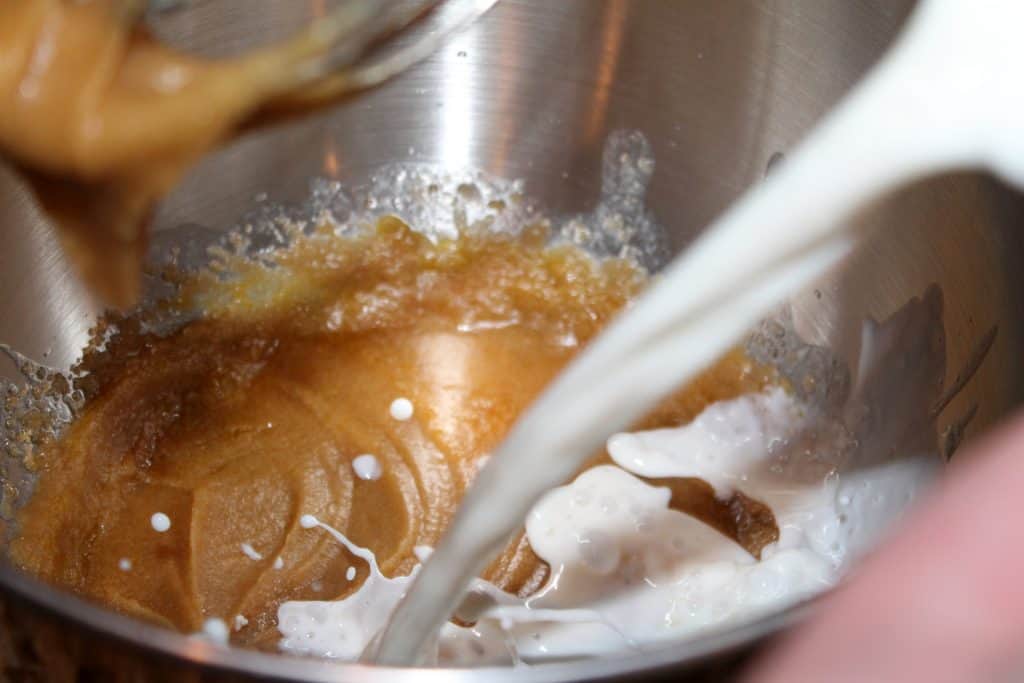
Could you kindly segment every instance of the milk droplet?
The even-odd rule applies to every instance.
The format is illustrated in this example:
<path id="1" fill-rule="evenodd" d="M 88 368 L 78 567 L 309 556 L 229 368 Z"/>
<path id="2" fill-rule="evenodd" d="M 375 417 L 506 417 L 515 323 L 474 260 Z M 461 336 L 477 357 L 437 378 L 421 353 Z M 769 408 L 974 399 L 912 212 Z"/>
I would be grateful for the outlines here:
<path id="1" fill-rule="evenodd" d="M 128 558 L 121 558 L 118 563 L 119 570 L 126 572 L 132 570 L 132 561 Z"/>
<path id="2" fill-rule="evenodd" d="M 309 514 L 305 514 L 300 517 L 299 523 L 301 527 L 305 529 L 311 529 L 319 525 L 319 520 L 313 515 Z"/>
<path id="3" fill-rule="evenodd" d="M 150 520 L 152 528 L 159 533 L 163 533 L 169 530 L 171 526 L 171 520 L 165 513 L 157 512 L 152 515 Z"/>
<path id="4" fill-rule="evenodd" d="M 283 558 L 279 556 L 275 558 L 272 566 L 275 570 L 279 570 L 283 568 L 284 564 Z"/>
<path id="5" fill-rule="evenodd" d="M 221 618 L 210 618 L 203 622 L 202 630 L 202 634 L 209 639 L 220 644 L 227 644 L 229 637 L 229 630 L 227 625 Z"/>
<path id="6" fill-rule="evenodd" d="M 241 551 L 250 559 L 254 561 L 258 561 L 263 559 L 263 555 L 254 549 L 253 546 L 248 543 L 242 543 L 240 546 Z"/>
<path id="7" fill-rule="evenodd" d="M 399 397 L 392 401 L 389 408 L 390 414 L 395 420 L 402 421 L 407 421 L 412 417 L 414 410 L 413 405 L 409 399 L 403 397 Z"/>
<path id="8" fill-rule="evenodd" d="M 240 614 L 234 617 L 233 623 L 235 631 L 238 631 L 245 627 L 249 622 L 247 618 Z"/>
<path id="9" fill-rule="evenodd" d="M 355 567 L 351 566 L 347 568 L 345 578 L 346 576 L 346 580 L 351 581 L 355 578 L 357 573 Z"/>
<path id="10" fill-rule="evenodd" d="M 370 454 L 362 454 L 353 459 L 352 464 L 353 469 L 359 478 L 366 481 L 373 481 L 379 479 L 382 475 L 382 468 L 380 463 L 374 455 Z"/>

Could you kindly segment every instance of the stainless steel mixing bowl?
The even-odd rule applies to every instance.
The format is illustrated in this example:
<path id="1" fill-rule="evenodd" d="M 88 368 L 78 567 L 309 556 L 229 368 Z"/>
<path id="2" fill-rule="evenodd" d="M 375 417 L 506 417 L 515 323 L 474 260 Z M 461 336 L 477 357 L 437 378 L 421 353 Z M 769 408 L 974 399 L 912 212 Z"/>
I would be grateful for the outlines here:
<path id="1" fill-rule="evenodd" d="M 155 218 L 160 231 L 186 224 L 225 228 L 250 207 L 259 192 L 281 200 L 302 199 L 311 176 L 324 175 L 355 183 L 385 163 L 403 159 L 482 168 L 498 176 L 527 179 L 527 191 L 556 213 L 586 211 L 599 195 L 601 146 L 611 130 L 640 129 L 650 140 L 658 164 L 648 203 L 679 250 L 746 187 L 759 181 L 772 158 L 792 145 L 883 51 L 910 12 L 913 0 L 504 0 L 479 23 L 422 65 L 382 88 L 314 115 L 250 134 L 195 168 Z M 867 210 L 858 219 L 878 226 L 878 236 L 815 292 L 793 302 L 798 328 L 812 340 L 829 344 L 847 359 L 856 356 L 862 317 L 887 315 L 934 282 L 945 296 L 948 384 L 986 331 L 998 324 L 999 338 L 978 374 L 941 416 L 940 428 L 978 405 L 972 432 L 991 424 L 1018 402 L 1024 390 L 1021 369 L 1024 276 L 1021 198 L 988 178 L 966 174 L 924 182 Z M 796 609 L 720 636 L 707 637 L 645 656 L 540 667 L 514 672 L 396 672 L 224 650 L 100 610 L 3 566 L 0 571 L 5 629 L 0 641 L 0 666 L 10 680 L 251 680 L 259 677 L 304 680 L 521 680 L 582 679 L 691 671 L 775 632 L 805 612 Z M 18 184 L 7 174 L 0 177 L 0 219 L 6 246 L 0 254 L 0 339 L 50 365 L 68 366 L 81 348 L 98 308 L 73 278 L 50 231 Z M 318 0 L 211 0 L 162 19 L 158 29 L 182 46 L 209 53 L 224 53 L 289 32 L 321 8 Z"/>

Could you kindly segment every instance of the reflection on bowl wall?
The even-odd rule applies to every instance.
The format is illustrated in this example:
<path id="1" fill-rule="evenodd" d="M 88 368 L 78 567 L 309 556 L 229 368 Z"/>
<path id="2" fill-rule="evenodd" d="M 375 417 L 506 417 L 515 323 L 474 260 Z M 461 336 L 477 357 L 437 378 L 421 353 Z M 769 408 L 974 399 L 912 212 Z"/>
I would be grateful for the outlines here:
<path id="1" fill-rule="evenodd" d="M 784 154 L 877 58 L 912 9 L 912 0 L 769 0 L 664 2 L 660 0 L 503 0 L 483 20 L 412 71 L 383 87 L 319 113 L 252 133 L 198 165 L 154 218 L 160 232 L 188 224 L 226 230 L 264 193 L 279 201 L 301 200 L 315 175 L 357 184 L 386 163 L 405 160 L 484 170 L 496 176 L 526 179 L 526 192 L 556 215 L 587 211 L 600 194 L 601 151 L 610 131 L 639 129 L 651 143 L 657 165 L 647 205 L 668 231 L 673 250 L 681 249 L 738 194 L 763 177 L 770 160 Z M 1016 295 L 1024 284 L 1018 261 L 1024 250 L 1018 223 L 1024 201 L 989 178 L 964 174 L 924 182 L 866 210 L 856 219 L 876 227 L 878 236 L 825 282 L 792 302 L 797 329 L 810 341 L 830 346 L 853 366 L 859 352 L 861 321 L 868 315 L 882 320 L 935 282 L 945 301 L 947 386 L 988 330 L 998 324 L 999 336 L 980 372 L 939 418 L 940 429 L 978 404 L 971 432 L 994 422 L 1021 399 L 1020 360 L 1024 314 Z M 203 680 L 250 680 L 259 676 L 319 680 L 375 676 L 368 669 L 218 650 L 205 644 L 111 615 L 53 592 L 8 567 L 1 567 L 0 587 L 8 596 L 6 640 L 15 646 L 0 664 L 25 671 L 59 650 L 71 670 L 80 665 L 105 677 L 111 669 L 146 672 L 147 680 L 180 680 L 184 658 L 203 665 L 189 671 Z M 18 183 L 0 173 L 0 220 L 8 246 L 0 255 L 0 279 L 7 294 L 0 303 L 0 340 L 45 363 L 66 368 L 84 343 L 98 307 L 72 276 L 48 228 Z M 320 10 L 324 3 L 216 0 L 161 18 L 157 30 L 177 45 L 221 55 L 289 32 Z M 519 672 L 516 680 L 600 677 L 702 665 L 789 622 L 785 614 L 721 636 L 711 636 L 650 657 L 560 665 Z M 501 675 L 463 672 L 459 678 L 497 680 Z M 396 680 L 396 673 L 378 672 L 382 680 Z"/>

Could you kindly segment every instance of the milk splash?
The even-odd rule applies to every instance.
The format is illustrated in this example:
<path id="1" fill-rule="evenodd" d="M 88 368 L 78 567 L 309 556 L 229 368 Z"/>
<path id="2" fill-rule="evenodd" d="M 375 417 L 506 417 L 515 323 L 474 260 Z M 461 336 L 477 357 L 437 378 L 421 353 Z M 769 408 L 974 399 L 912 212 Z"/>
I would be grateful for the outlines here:
<path id="1" fill-rule="evenodd" d="M 453 665 L 532 663 L 641 650 L 715 628 L 723 628 L 793 604 L 835 585 L 851 554 L 867 546 L 886 523 L 912 501 L 938 468 L 935 456 L 902 460 L 840 477 L 842 436 L 814 424 L 801 404 L 780 388 L 709 406 L 695 421 L 683 427 L 615 435 L 607 445 L 615 464 L 595 467 L 546 495 L 533 507 L 525 526 L 532 550 L 553 568 L 548 583 L 532 597 L 522 601 L 477 578 L 464 602 L 477 604 L 471 629 L 447 623 L 439 634 L 435 663 Z M 354 554 L 372 563 L 370 576 L 354 595 L 336 602 L 288 602 L 278 611 L 283 650 L 346 659 L 358 659 L 372 642 L 418 571 L 392 580 L 380 575 L 369 553 L 332 531 Z M 738 489 L 773 508 L 780 530 L 780 539 L 763 550 L 760 561 L 722 533 L 694 518 L 669 508 L 670 490 L 645 483 L 640 477 L 701 477 L 722 497 Z"/>
<path id="2" fill-rule="evenodd" d="M 751 345 L 752 352 L 776 356 L 784 352 L 805 362 L 786 365 L 794 392 L 776 388 L 713 404 L 685 426 L 613 435 L 606 446 L 614 463 L 585 471 L 569 484 L 551 490 L 535 504 L 526 520 L 527 539 L 536 554 L 552 567 L 547 585 L 523 601 L 477 578 L 456 615 L 474 625 L 469 629 L 447 622 L 436 636 L 432 663 L 445 665 L 528 664 L 652 649 L 696 634 L 729 627 L 800 602 L 836 584 L 854 561 L 870 548 L 939 473 L 943 460 L 936 448 L 936 407 L 948 402 L 949 392 L 963 387 L 979 360 L 946 392 L 935 378 L 945 374 L 941 295 L 932 288 L 883 323 L 867 321 L 854 382 L 831 376 L 840 392 L 825 401 L 819 384 L 799 383 L 803 371 L 823 375 L 841 370 L 823 349 L 793 346 L 793 337 L 776 322 Z M 350 660 L 365 655 L 419 568 L 408 576 L 390 579 L 374 574 L 354 596 L 333 603 L 293 602 L 281 606 L 282 648 Z M 721 499 L 738 491 L 769 506 L 779 527 L 779 538 L 755 558 L 728 537 L 696 519 L 669 508 L 670 490 L 643 482 L 644 477 L 697 477 L 709 483 Z M 333 635 L 353 624 L 359 642 L 343 652 Z M 898 373 L 912 358 L 915 371 Z M 883 395 L 899 401 L 881 403 Z"/>
<path id="3" fill-rule="evenodd" d="M 393 579 L 383 577 L 372 552 L 351 542 L 341 533 L 310 515 L 303 515 L 300 522 L 302 527 L 308 529 L 320 528 L 330 534 L 354 556 L 366 562 L 369 568 L 366 580 L 352 595 L 340 601 L 295 601 L 283 603 L 278 612 L 279 629 L 285 637 L 279 644 L 284 651 L 353 660 L 359 657 L 372 638 L 382 629 L 395 605 L 405 593 L 408 584 L 416 573 Z"/>
<path id="4" fill-rule="evenodd" d="M 368 573 L 363 583 L 354 593 L 340 601 L 291 601 L 283 603 L 278 609 L 278 625 L 283 637 L 279 645 L 283 651 L 347 660 L 357 660 L 385 625 L 393 609 L 405 594 L 420 565 L 416 565 L 409 575 L 393 578 L 383 576 L 372 552 L 351 542 L 339 531 L 310 515 L 303 515 L 301 525 L 308 529 L 318 528 L 330 534 L 353 555 L 368 564 Z M 443 627 L 437 638 L 438 663 L 483 665 L 509 663 L 517 660 L 515 643 L 507 633 L 513 624 L 529 619 L 550 619 L 557 623 L 582 622 L 596 618 L 593 612 L 576 610 L 530 610 L 517 598 L 480 579 L 473 584 L 461 614 L 468 620 L 477 621 L 473 627 L 461 627 L 449 622 Z M 429 554 L 430 548 L 417 547 L 417 556 L 422 562 Z"/>

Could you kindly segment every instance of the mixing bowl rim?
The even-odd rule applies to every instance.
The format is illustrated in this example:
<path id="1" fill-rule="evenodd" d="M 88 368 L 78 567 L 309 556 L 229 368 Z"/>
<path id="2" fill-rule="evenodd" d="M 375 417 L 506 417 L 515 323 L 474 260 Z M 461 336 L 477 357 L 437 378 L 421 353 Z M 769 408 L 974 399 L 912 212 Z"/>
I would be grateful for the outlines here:
<path id="1" fill-rule="evenodd" d="M 412 681 L 510 681 L 525 682 L 598 680 L 689 666 L 709 658 L 727 654 L 782 630 L 804 619 L 822 597 L 817 596 L 778 612 L 771 613 L 739 626 L 686 639 L 654 649 L 621 657 L 591 658 L 527 667 L 431 668 L 407 668 L 377 667 L 365 664 L 296 657 L 221 646 L 197 636 L 183 634 L 112 611 L 31 576 L 3 560 L 0 564 L 0 586 L 35 608 L 41 608 L 52 616 L 65 618 L 93 633 L 132 645 L 146 651 L 199 666 L 235 673 L 242 673 L 269 680 L 332 682 L 353 677 L 363 680 Z"/>

